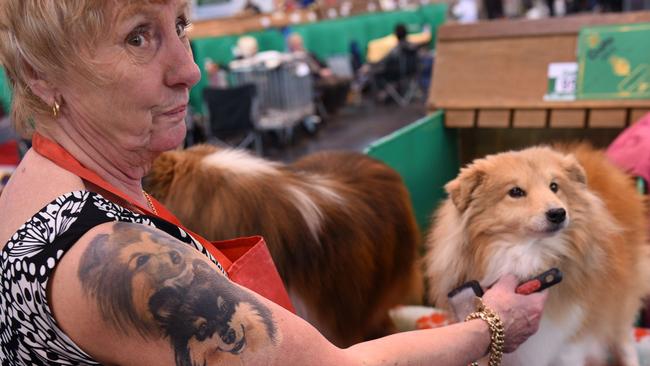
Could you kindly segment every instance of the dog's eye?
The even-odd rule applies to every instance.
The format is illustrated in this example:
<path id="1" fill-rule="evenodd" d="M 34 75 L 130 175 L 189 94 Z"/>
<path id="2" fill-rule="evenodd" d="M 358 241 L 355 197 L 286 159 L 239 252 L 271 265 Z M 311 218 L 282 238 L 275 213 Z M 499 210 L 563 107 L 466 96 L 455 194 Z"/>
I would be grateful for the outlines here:
<path id="1" fill-rule="evenodd" d="M 202 341 L 206 339 L 209 336 L 210 332 L 209 326 L 205 319 L 202 319 L 195 321 L 195 332 L 194 334 L 197 339 L 197 340 Z"/>
<path id="2" fill-rule="evenodd" d="M 140 268 L 141 267 L 148 262 L 148 261 L 150 257 L 149 255 L 142 255 L 138 257 L 136 263 L 136 268 Z"/>
<path id="3" fill-rule="evenodd" d="M 526 192 L 522 189 L 519 187 L 513 187 L 515 188 L 511 188 L 508 193 L 510 197 L 517 198 L 524 197 L 526 194 Z"/>
<path id="4" fill-rule="evenodd" d="M 553 192 L 557 192 L 559 189 L 559 187 L 557 183 L 553 182 L 552 182 L 549 187 L 550 187 L 551 191 Z"/>

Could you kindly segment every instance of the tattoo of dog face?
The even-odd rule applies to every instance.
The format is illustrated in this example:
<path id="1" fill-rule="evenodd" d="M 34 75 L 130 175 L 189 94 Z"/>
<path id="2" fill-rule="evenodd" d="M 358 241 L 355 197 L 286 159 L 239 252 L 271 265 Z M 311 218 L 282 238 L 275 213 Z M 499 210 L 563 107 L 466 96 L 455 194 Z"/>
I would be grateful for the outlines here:
<path id="1" fill-rule="evenodd" d="M 104 319 L 126 334 L 133 328 L 143 337 L 164 337 L 168 339 L 175 353 L 176 365 L 181 366 L 205 365 L 229 355 L 240 355 L 246 350 L 253 350 L 266 344 L 278 342 L 278 333 L 270 311 L 267 307 L 250 294 L 237 288 L 197 255 L 193 249 L 162 232 L 142 225 L 126 223 L 115 223 L 112 234 L 102 234 L 93 239 L 82 256 L 78 273 L 84 291 L 95 300 Z"/>

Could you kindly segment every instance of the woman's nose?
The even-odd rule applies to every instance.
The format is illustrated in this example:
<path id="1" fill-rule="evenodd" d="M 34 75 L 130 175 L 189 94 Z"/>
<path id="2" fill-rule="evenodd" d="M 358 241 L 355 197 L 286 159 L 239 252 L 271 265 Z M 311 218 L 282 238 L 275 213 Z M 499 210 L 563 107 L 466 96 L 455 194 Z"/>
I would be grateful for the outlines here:
<path id="1" fill-rule="evenodd" d="M 198 66 L 194 61 L 190 47 L 186 40 L 176 38 L 169 47 L 167 58 L 167 66 L 165 76 L 165 82 L 170 87 L 181 87 L 190 88 L 199 81 L 201 76 Z"/>

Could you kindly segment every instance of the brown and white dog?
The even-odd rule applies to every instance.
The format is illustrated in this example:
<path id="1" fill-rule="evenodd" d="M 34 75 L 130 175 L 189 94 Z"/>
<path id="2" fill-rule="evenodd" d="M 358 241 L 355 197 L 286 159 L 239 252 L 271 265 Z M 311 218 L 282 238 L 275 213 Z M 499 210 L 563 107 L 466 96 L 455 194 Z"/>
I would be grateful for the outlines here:
<path id="1" fill-rule="evenodd" d="M 447 306 L 446 296 L 449 291 L 469 280 L 477 279 L 485 288 L 504 274 L 512 273 L 523 280 L 556 266 L 564 273 L 564 279 L 558 286 L 552 287 L 539 330 L 514 353 L 504 358 L 504 364 L 521 365 L 584 365 L 586 360 L 597 361 L 605 357 L 608 350 L 616 353 L 622 365 L 638 365 L 638 357 L 632 345 L 632 326 L 643 297 L 650 292 L 650 258 L 646 241 L 646 220 L 644 199 L 636 190 L 632 179 L 608 162 L 603 153 L 583 144 L 559 149 L 535 147 L 516 152 L 505 152 L 476 160 L 461 171 L 458 177 L 445 186 L 449 196 L 436 213 L 427 241 L 426 274 L 428 278 L 430 300 L 439 306 Z"/>
<path id="2" fill-rule="evenodd" d="M 387 311 L 394 306 L 422 296 L 421 274 L 418 269 L 417 252 L 420 237 L 407 190 L 399 174 L 384 164 L 362 154 L 341 152 L 315 153 L 289 165 L 270 162 L 240 150 L 220 149 L 213 146 L 198 146 L 186 150 L 165 153 L 156 160 L 146 181 L 149 192 L 166 205 L 190 229 L 211 240 L 219 240 L 251 235 L 263 235 L 278 269 L 290 293 L 298 314 L 313 324 L 329 339 L 339 346 L 347 346 L 366 339 L 387 334 L 391 326 Z"/>

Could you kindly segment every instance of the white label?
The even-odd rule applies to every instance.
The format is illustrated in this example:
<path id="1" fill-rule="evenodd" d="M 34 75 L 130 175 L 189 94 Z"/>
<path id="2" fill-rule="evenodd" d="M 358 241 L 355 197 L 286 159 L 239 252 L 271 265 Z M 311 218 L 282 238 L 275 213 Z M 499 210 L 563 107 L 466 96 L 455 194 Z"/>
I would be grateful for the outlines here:
<path id="1" fill-rule="evenodd" d="M 546 100 L 574 100 L 575 96 L 578 70 L 578 64 L 574 62 L 565 62 L 561 63 L 550 63 L 548 69 L 548 88 L 547 93 L 544 98 Z"/>

